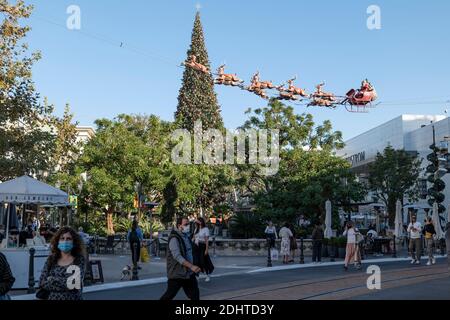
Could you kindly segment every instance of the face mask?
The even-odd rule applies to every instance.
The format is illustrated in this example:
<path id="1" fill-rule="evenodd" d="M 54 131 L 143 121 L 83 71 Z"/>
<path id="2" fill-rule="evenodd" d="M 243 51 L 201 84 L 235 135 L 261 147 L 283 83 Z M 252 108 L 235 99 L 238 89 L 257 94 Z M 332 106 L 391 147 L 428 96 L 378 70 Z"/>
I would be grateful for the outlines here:
<path id="1" fill-rule="evenodd" d="M 186 234 L 190 232 L 190 226 L 188 225 L 184 226 L 183 227 L 183 231 L 182 232 Z"/>
<path id="2" fill-rule="evenodd" d="M 60 241 L 58 245 L 58 249 L 65 253 L 68 253 L 72 251 L 73 247 L 73 242 L 71 241 Z"/>

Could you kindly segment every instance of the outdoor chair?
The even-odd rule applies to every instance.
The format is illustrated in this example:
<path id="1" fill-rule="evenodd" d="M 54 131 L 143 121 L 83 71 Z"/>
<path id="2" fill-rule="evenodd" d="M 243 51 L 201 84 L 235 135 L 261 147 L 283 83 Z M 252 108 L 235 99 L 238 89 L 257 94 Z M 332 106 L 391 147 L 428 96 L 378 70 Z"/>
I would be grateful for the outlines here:
<path id="1" fill-rule="evenodd" d="M 108 236 L 105 243 L 103 243 L 99 244 L 99 251 L 105 253 L 103 254 L 108 254 L 106 253 L 111 252 L 112 254 L 116 253 L 114 251 L 115 247 L 114 244 L 115 236 Z"/>
<path id="2" fill-rule="evenodd" d="M 158 255 L 161 256 L 161 251 L 163 251 L 165 252 L 165 256 L 167 256 L 168 252 L 168 239 L 160 238 L 158 240 Z"/>

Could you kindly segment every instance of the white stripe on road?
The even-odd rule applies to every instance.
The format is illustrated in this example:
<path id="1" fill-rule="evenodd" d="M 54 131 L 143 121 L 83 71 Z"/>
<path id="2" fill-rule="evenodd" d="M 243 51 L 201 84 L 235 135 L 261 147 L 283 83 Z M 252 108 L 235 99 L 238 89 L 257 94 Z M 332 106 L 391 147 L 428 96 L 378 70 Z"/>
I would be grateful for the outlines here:
<path id="1" fill-rule="evenodd" d="M 344 265 L 343 260 L 338 262 L 329 262 L 317 264 L 312 263 L 306 264 L 300 264 L 284 266 L 272 267 L 268 267 L 250 271 L 245 273 L 257 273 L 266 272 L 279 271 L 288 270 L 301 269 L 317 267 L 333 266 L 340 265 Z M 363 260 L 361 264 L 374 264 L 381 263 L 394 262 L 411 261 L 411 258 L 393 258 L 371 259 Z M 448 256 L 436 256 L 436 259 L 442 259 Z M 427 257 L 422 257 L 422 260 L 427 260 Z"/>

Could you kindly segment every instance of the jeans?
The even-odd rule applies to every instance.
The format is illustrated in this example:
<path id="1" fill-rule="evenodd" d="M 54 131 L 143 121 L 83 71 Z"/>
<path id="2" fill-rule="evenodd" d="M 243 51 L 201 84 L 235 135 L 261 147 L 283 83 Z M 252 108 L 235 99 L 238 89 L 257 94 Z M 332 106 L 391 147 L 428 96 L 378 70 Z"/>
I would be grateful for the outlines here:
<path id="1" fill-rule="evenodd" d="M 320 240 L 313 240 L 313 252 L 312 261 L 315 262 L 321 262 L 322 250 L 322 241 Z"/>
<path id="2" fill-rule="evenodd" d="M 411 237 L 409 244 L 409 248 L 411 255 L 412 259 L 420 261 L 421 256 L 422 244 L 422 240 L 421 238 L 413 239 Z"/>
<path id="3" fill-rule="evenodd" d="M 160 299 L 161 300 L 173 300 L 176 296 L 179 290 L 182 288 L 189 299 L 195 301 L 200 301 L 198 283 L 195 275 L 193 275 L 188 279 L 168 279 L 168 287 L 166 291 Z"/>
<path id="4" fill-rule="evenodd" d="M 432 260 L 434 257 L 433 247 L 434 243 L 434 239 L 432 238 L 430 239 L 425 239 L 426 243 L 427 251 L 429 259 L 430 260 Z"/>
<path id="5" fill-rule="evenodd" d="M 132 261 L 134 264 L 135 260 L 137 264 L 140 260 L 140 256 L 141 246 L 140 242 L 130 242 L 130 247 L 132 254 Z M 137 245 L 136 252 L 136 256 L 135 258 L 134 243 L 138 244 Z"/>

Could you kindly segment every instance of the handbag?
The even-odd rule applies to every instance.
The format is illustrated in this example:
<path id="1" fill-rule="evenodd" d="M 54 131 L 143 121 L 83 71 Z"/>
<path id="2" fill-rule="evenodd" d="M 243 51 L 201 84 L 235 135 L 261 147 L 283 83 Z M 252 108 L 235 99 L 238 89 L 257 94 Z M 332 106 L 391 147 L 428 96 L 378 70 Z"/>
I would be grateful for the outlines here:
<path id="1" fill-rule="evenodd" d="M 50 291 L 40 287 L 36 293 L 36 298 L 40 300 L 48 300 L 50 295 Z M 48 260 L 46 264 L 47 268 L 47 273 L 51 270 Z"/>
<path id="2" fill-rule="evenodd" d="M 50 291 L 49 291 L 45 289 L 41 288 L 36 292 L 36 298 L 40 300 L 48 300 L 50 295 Z"/>
<path id="3" fill-rule="evenodd" d="M 277 249 L 273 248 L 272 250 L 271 248 L 271 260 L 274 261 L 278 261 L 279 255 L 279 253 Z"/>

